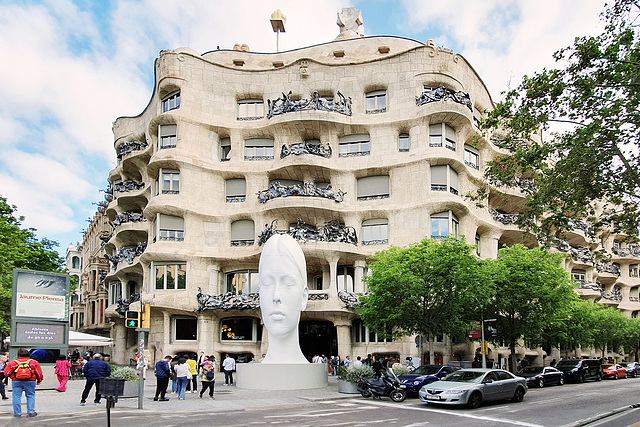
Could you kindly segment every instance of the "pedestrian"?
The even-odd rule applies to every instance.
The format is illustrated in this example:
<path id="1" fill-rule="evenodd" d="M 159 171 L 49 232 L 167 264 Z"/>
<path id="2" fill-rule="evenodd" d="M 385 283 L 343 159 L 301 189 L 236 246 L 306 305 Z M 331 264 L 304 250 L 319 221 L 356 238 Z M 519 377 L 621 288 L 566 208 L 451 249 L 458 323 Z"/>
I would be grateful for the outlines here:
<path id="1" fill-rule="evenodd" d="M 22 407 L 21 403 L 22 393 L 24 392 L 26 398 L 27 408 L 27 417 L 34 417 L 38 415 L 35 409 L 35 389 L 43 380 L 43 374 L 39 362 L 30 358 L 30 352 L 26 349 L 18 349 L 18 359 L 7 363 L 4 371 L 4 375 L 12 380 L 12 399 L 14 415 L 15 418 L 21 418 L 22 414 Z"/>
<path id="2" fill-rule="evenodd" d="M 9 399 L 6 394 L 6 390 L 5 385 L 6 378 L 4 374 L 4 371 L 6 367 L 7 362 L 7 358 L 6 355 L 2 354 L 0 356 L 0 396 L 2 396 L 2 400 L 6 400 Z"/>
<path id="3" fill-rule="evenodd" d="M 179 400 L 185 400 L 186 396 L 186 389 L 188 384 L 192 377 L 190 365 L 186 363 L 186 358 L 180 358 L 174 368 L 176 374 L 177 384 L 177 388 L 178 396 Z"/>
<path id="4" fill-rule="evenodd" d="M 361 360 L 361 356 L 357 356 L 356 360 L 353 364 L 353 367 L 356 368 L 363 366 L 363 362 Z"/>
<path id="5" fill-rule="evenodd" d="M 156 390 L 155 394 L 154 401 L 169 401 L 169 399 L 165 397 L 170 377 L 171 377 L 171 371 L 170 362 L 172 358 L 169 354 L 161 360 L 156 363 L 155 373 L 157 380 Z"/>
<path id="6" fill-rule="evenodd" d="M 213 365 L 214 371 L 217 367 L 217 361 L 214 355 L 210 355 L 208 358 L 208 361 L 211 361 Z"/>
<path id="7" fill-rule="evenodd" d="M 59 386 L 55 391 L 61 392 L 65 392 L 67 383 L 70 375 L 71 363 L 68 359 L 67 356 L 61 355 L 56 362 L 55 373 L 59 382 Z"/>
<path id="8" fill-rule="evenodd" d="M 208 358 L 205 356 L 205 352 L 203 351 L 201 351 L 199 356 L 197 360 L 197 368 L 198 374 L 200 374 L 201 368 L 205 365 Z"/>
<path id="9" fill-rule="evenodd" d="M 331 367 L 331 375 L 334 376 L 337 374 L 337 369 L 340 363 L 339 357 L 337 356 L 333 356 L 331 359 L 330 365 Z"/>
<path id="10" fill-rule="evenodd" d="M 191 393 L 196 393 L 197 389 L 198 372 L 197 363 L 195 358 L 191 358 L 187 356 L 186 361 L 190 368 L 191 374 L 190 383 L 187 384 L 187 391 L 191 391 Z"/>
<path id="11" fill-rule="evenodd" d="M 177 393 L 178 388 L 177 387 L 177 379 L 175 371 L 175 367 L 177 364 L 180 358 L 176 354 L 172 359 L 170 363 L 172 375 L 171 374 L 172 389 L 172 393 Z"/>
<path id="12" fill-rule="evenodd" d="M 346 356 L 344 362 L 343 360 L 343 365 L 348 368 L 350 367 L 353 362 L 350 358 L 350 356 Z"/>
<path id="13" fill-rule="evenodd" d="M 381 361 L 377 359 L 377 361 L 376 359 L 372 365 L 373 370 L 374 368 L 375 375 L 375 379 L 379 379 L 381 374 L 381 372 L 384 368 L 382 363 Z"/>
<path id="14" fill-rule="evenodd" d="M 204 367 L 202 367 L 201 374 L 201 390 L 199 395 L 201 399 L 208 387 L 209 391 L 209 399 L 215 400 L 214 394 L 215 376 L 215 367 L 211 361 L 207 361 Z"/>
<path id="15" fill-rule="evenodd" d="M 225 376 L 225 385 L 233 385 L 233 372 L 235 371 L 236 365 L 235 359 L 226 354 L 222 364 L 222 366 Z"/>
<path id="16" fill-rule="evenodd" d="M 111 375 L 111 370 L 109 365 L 101 359 L 101 354 L 95 353 L 92 360 L 88 361 L 83 368 L 83 373 L 86 380 L 85 387 L 82 393 L 80 405 L 84 406 L 91 389 L 95 385 L 96 390 L 95 393 L 94 404 L 100 404 L 101 396 L 99 388 L 100 379 L 108 377 Z"/>

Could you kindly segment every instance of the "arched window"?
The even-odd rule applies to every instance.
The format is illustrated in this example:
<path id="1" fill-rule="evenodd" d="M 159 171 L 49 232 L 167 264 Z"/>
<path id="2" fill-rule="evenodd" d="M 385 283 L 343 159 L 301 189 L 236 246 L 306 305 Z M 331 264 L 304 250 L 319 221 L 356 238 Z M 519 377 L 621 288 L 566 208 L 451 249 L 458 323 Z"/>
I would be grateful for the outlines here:
<path id="1" fill-rule="evenodd" d="M 375 245 L 388 244 L 389 240 L 388 221 L 386 218 L 379 218 L 377 219 L 371 219 L 363 221 L 362 226 L 362 245 Z"/>
<path id="2" fill-rule="evenodd" d="M 444 123 L 439 123 L 435 124 L 431 124 L 429 127 L 429 147 L 442 147 L 443 145 L 447 148 L 453 151 L 456 151 L 456 144 L 457 140 L 456 133 L 454 129 L 448 125 Z"/>
<path id="3" fill-rule="evenodd" d="M 250 341 L 255 342 L 261 340 L 262 328 L 259 322 L 259 319 L 250 317 L 235 317 L 231 318 L 223 318 L 220 322 L 220 330 L 221 334 L 220 339 L 223 341 Z"/>
<path id="4" fill-rule="evenodd" d="M 231 223 L 231 246 L 250 246 L 254 244 L 255 235 L 254 226 L 254 222 L 251 220 L 239 220 Z"/>
<path id="5" fill-rule="evenodd" d="M 357 179 L 357 199 L 361 201 L 364 200 L 371 200 L 375 199 L 388 198 L 390 193 L 390 183 L 388 175 L 379 175 L 375 176 L 370 176 Z"/>
<path id="6" fill-rule="evenodd" d="M 459 233 L 459 222 L 456 216 L 450 211 L 445 211 L 431 215 L 431 238 L 434 239 L 450 237 L 457 237 Z"/>

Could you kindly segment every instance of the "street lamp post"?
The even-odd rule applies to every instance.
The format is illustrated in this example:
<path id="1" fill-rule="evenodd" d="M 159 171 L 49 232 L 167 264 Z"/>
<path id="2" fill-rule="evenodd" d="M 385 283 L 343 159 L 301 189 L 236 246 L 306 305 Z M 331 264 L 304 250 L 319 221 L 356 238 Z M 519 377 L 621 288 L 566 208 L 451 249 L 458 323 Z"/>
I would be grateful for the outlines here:
<path id="1" fill-rule="evenodd" d="M 484 305 L 480 304 L 481 314 L 481 342 L 482 364 L 482 368 L 486 368 L 486 356 L 485 337 L 484 317 L 483 310 L 483 306 Z"/>

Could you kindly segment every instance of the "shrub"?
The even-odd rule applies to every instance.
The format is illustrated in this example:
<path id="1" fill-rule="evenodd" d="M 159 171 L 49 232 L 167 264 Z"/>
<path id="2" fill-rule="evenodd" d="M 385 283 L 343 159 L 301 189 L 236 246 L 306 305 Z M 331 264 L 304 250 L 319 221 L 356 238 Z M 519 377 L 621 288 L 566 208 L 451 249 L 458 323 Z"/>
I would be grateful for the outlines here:
<path id="1" fill-rule="evenodd" d="M 112 368 L 111 377 L 123 378 L 127 381 L 138 381 L 138 374 L 136 370 L 132 367 L 126 366 L 116 366 Z"/>
<path id="2" fill-rule="evenodd" d="M 403 367 L 399 367 L 395 369 L 393 369 L 393 371 L 397 376 L 407 374 L 411 373 L 409 372 L 411 371 L 407 368 Z"/>
<path id="3" fill-rule="evenodd" d="M 361 378 L 368 379 L 374 377 L 375 371 L 370 366 L 364 365 L 360 367 L 355 367 L 349 368 L 344 376 L 345 380 L 353 384 L 357 384 Z"/>

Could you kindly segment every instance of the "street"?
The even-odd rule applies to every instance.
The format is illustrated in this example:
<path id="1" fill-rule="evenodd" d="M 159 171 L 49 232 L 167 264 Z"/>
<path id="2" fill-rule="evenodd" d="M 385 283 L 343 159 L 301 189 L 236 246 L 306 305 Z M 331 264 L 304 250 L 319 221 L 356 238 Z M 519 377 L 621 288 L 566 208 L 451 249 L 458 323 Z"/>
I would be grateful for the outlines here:
<path id="1" fill-rule="evenodd" d="M 135 410 L 131 406 L 113 409 L 111 413 L 112 426 L 139 425 L 184 426 L 205 425 L 238 426 L 282 425 L 299 426 L 357 426 L 368 425 L 421 426 L 509 426 L 576 426 L 581 425 L 606 426 L 627 426 L 640 421 L 640 412 L 636 409 L 625 409 L 640 402 L 640 379 L 623 379 L 530 389 L 522 403 L 500 402 L 483 406 L 476 410 L 453 407 L 440 407 L 424 404 L 414 397 L 409 397 L 405 402 L 398 404 L 384 398 L 380 400 L 365 399 L 355 395 L 343 395 L 338 398 L 320 401 L 305 401 L 294 403 L 284 397 L 282 403 L 252 407 L 250 403 L 242 409 L 219 404 L 222 399 L 232 399 L 234 395 L 244 400 L 251 399 L 251 393 L 235 389 L 225 389 L 219 399 L 213 402 L 194 399 L 183 402 L 183 409 L 171 408 L 164 411 L 156 409 Z M 74 405 L 67 413 L 41 413 L 35 422 L 43 426 L 76 425 L 106 425 L 106 412 L 103 406 L 98 409 L 78 411 Z M 19 425 L 35 421 L 23 419 L 9 421 L 7 425 Z"/>

